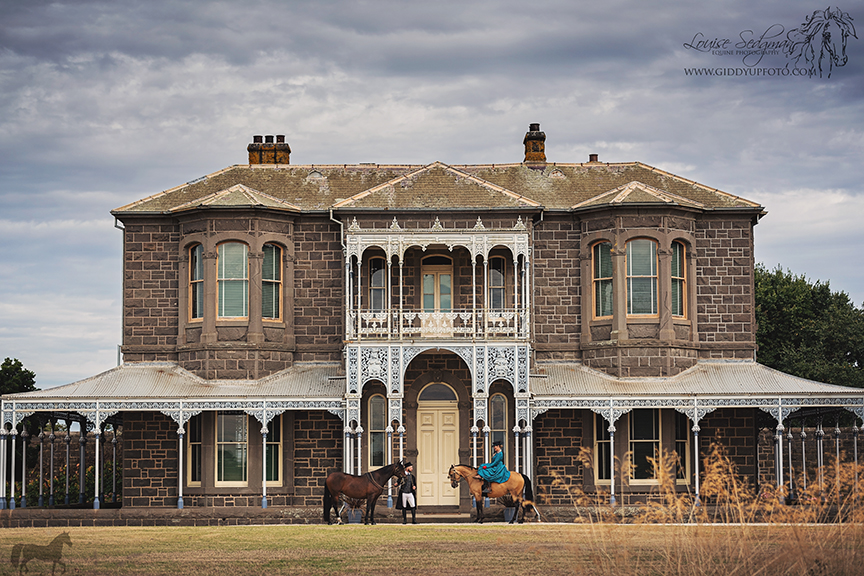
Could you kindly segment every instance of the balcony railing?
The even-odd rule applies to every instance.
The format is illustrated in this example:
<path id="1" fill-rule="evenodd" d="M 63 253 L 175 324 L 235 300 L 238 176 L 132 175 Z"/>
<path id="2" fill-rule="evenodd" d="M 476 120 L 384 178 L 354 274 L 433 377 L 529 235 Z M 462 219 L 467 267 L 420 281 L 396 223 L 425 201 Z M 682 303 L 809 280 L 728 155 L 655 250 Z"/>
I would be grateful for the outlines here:
<path id="1" fill-rule="evenodd" d="M 397 310 L 386 311 L 360 310 L 358 315 L 356 310 L 348 311 L 347 336 L 348 340 L 361 339 L 415 339 L 419 338 L 438 339 L 520 339 L 528 338 L 527 314 L 522 309 L 470 310 L 431 311 Z"/>

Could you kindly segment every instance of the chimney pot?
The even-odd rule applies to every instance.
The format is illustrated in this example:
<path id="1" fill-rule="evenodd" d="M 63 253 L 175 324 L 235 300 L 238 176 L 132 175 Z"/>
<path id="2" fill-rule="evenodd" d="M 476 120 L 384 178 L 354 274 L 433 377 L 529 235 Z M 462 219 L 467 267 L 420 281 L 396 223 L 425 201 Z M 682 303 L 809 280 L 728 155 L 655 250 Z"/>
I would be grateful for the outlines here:
<path id="1" fill-rule="evenodd" d="M 546 163 L 545 146 L 545 142 L 546 136 L 544 132 L 540 131 L 540 123 L 530 123 L 528 131 L 523 139 L 523 143 L 525 147 L 525 155 L 523 163 Z"/>
<path id="2" fill-rule="evenodd" d="M 589 154 L 589 162 L 598 162 L 598 154 Z"/>
<path id="3" fill-rule="evenodd" d="M 285 135 L 277 135 L 275 144 L 273 135 L 254 135 L 252 143 L 247 146 L 248 156 L 250 165 L 257 164 L 290 164 L 289 158 L 291 150 L 289 145 L 285 141 Z"/>

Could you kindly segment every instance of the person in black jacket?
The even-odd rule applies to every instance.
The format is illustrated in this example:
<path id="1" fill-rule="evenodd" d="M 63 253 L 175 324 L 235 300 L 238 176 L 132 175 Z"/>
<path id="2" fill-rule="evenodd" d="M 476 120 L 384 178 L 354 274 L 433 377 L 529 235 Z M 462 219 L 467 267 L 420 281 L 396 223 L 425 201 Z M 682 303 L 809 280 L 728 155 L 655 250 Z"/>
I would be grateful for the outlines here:
<path id="1" fill-rule="evenodd" d="M 407 524 L 407 511 L 410 510 L 412 517 L 412 524 L 416 524 L 416 479 L 413 473 L 413 464 L 409 462 L 405 464 L 405 474 L 399 492 L 396 504 L 396 509 L 402 509 L 403 524 Z"/>

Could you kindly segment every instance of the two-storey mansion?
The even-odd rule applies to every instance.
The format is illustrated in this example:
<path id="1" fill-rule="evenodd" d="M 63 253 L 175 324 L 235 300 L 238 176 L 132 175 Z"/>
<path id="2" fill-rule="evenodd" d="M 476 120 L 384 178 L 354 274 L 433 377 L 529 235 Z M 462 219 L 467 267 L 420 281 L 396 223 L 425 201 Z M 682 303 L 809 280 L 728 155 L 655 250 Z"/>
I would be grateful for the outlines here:
<path id="1" fill-rule="evenodd" d="M 254 137 L 247 164 L 233 166 L 113 210 L 123 230 L 123 365 L 107 372 L 60 388 L 3 397 L 4 434 L 13 438 L 27 415 L 82 421 L 100 433 L 107 421 L 123 423 L 123 506 L 320 505 L 324 477 L 333 470 L 361 473 L 403 457 L 415 461 L 420 506 L 470 506 L 470 495 L 450 487 L 446 474 L 451 464 L 487 461 L 492 441 L 503 440 L 508 466 L 532 477 L 540 504 L 566 503 L 566 494 L 554 478 L 587 491 L 646 493 L 658 482 L 648 460 L 663 450 L 679 455 L 678 483 L 699 493 L 700 462 L 711 442 L 722 442 L 750 483 L 769 477 L 782 484 L 784 466 L 761 470 L 757 457 L 758 413 L 773 416 L 783 447 L 783 422 L 799 409 L 843 407 L 864 418 L 864 392 L 794 378 L 756 364 L 753 229 L 764 213 L 758 204 L 637 162 L 553 163 L 545 158 L 545 135 L 535 123 L 524 137 L 523 162 L 488 165 L 291 165 L 284 136 Z M 613 462 L 632 453 L 634 471 L 622 475 Z"/>

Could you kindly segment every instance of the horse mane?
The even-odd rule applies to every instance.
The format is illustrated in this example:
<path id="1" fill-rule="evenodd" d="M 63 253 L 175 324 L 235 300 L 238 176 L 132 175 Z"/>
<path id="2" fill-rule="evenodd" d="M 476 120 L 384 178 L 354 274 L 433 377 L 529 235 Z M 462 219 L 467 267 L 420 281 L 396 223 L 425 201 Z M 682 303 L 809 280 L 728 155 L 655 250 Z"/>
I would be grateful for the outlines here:
<path id="1" fill-rule="evenodd" d="M 805 22 L 800 27 L 792 29 L 787 33 L 787 39 L 791 42 L 784 50 L 787 56 L 795 60 L 796 66 L 802 55 L 808 63 L 813 57 L 813 46 L 814 40 L 833 20 L 845 36 L 851 36 L 857 39 L 857 33 L 851 18 L 849 14 L 839 9 L 831 11 L 830 7 L 824 10 L 815 10 L 812 15 L 805 17 Z M 815 41 L 821 42 L 821 38 Z"/>

